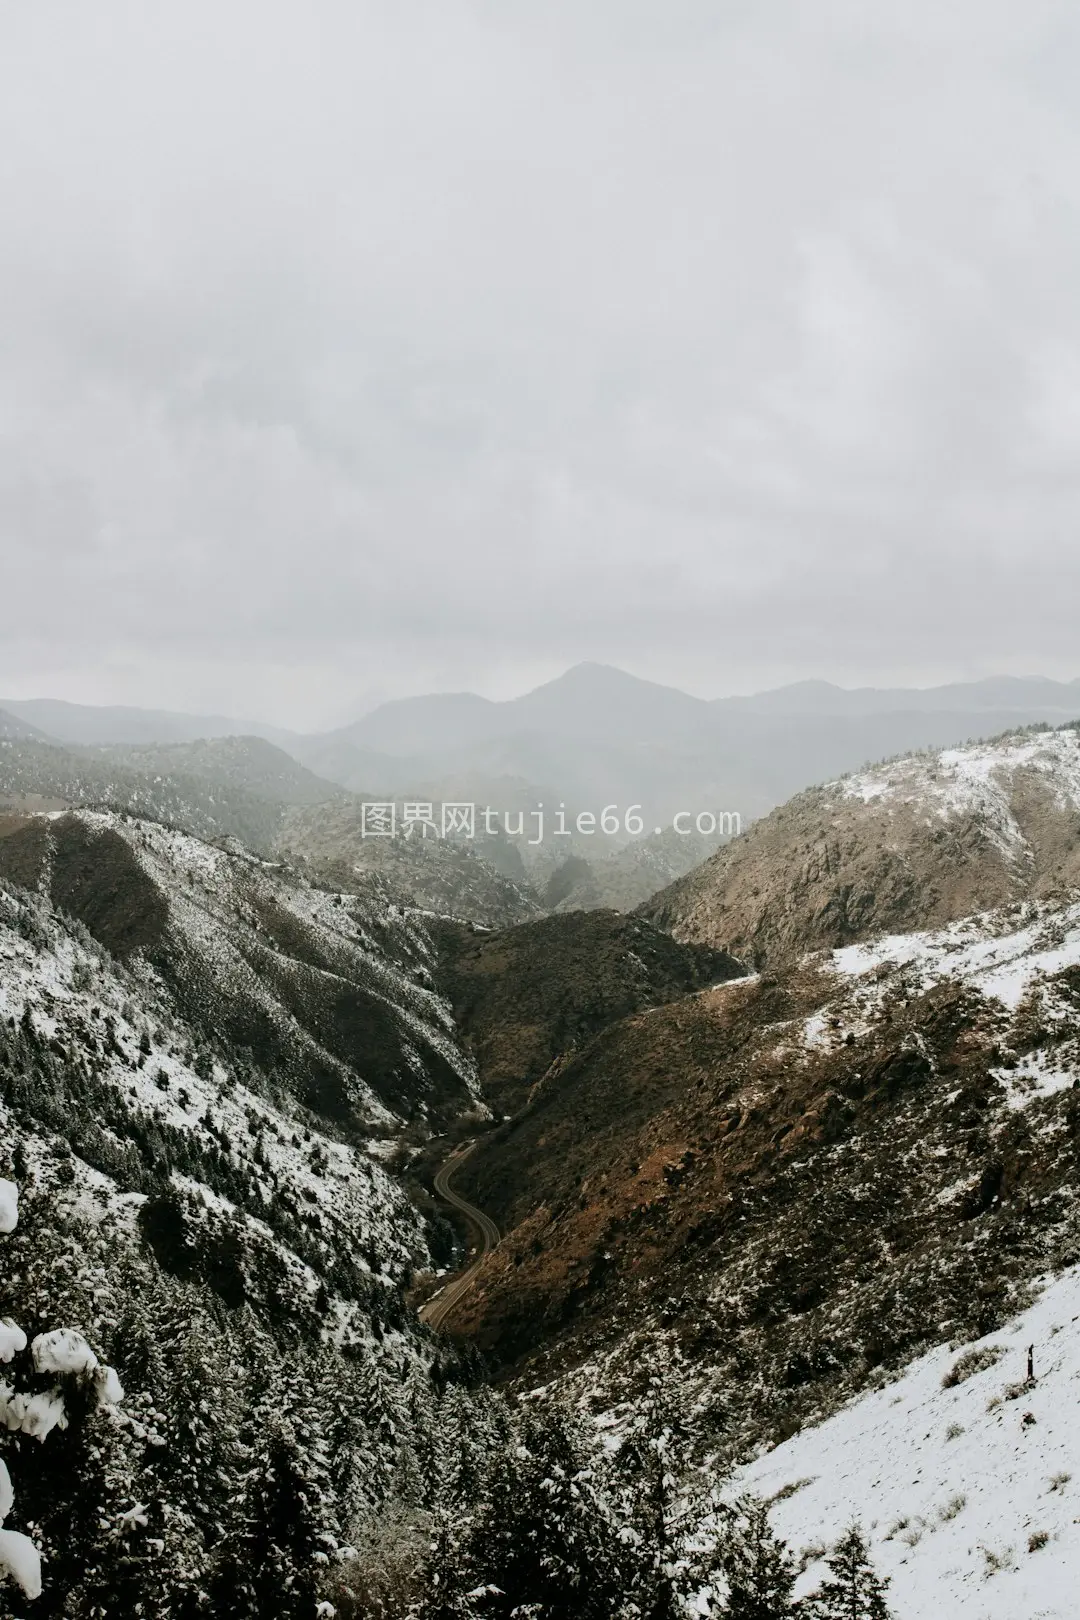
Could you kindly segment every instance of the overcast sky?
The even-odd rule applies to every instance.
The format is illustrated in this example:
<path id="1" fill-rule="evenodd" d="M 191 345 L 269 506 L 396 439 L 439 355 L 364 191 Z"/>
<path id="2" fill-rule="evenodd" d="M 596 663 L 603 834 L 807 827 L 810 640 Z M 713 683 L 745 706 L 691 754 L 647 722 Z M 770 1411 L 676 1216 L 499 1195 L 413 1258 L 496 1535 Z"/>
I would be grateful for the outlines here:
<path id="1" fill-rule="evenodd" d="M 204 708 L 312 727 L 347 721 L 375 695 L 461 687 L 506 697 L 589 657 L 713 696 L 812 675 L 852 684 L 915 683 L 1001 672 L 1080 676 L 1080 6 L 1027 0 L 349 0 L 0 3 L 0 693 Z"/>

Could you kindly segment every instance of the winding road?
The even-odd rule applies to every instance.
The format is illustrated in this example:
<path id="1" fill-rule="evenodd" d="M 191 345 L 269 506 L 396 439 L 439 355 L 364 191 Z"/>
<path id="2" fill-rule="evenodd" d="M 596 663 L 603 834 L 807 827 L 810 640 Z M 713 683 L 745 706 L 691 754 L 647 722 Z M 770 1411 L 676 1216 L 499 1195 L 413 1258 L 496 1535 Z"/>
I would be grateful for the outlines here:
<path id="1" fill-rule="evenodd" d="M 419 1317 L 432 1328 L 439 1329 L 455 1305 L 469 1289 L 486 1256 L 500 1241 L 500 1230 L 485 1213 L 455 1192 L 450 1183 L 451 1176 L 470 1155 L 478 1144 L 474 1141 L 450 1155 L 434 1177 L 434 1190 L 439 1197 L 462 1214 L 479 1235 L 481 1245 L 473 1262 L 421 1308 Z"/>

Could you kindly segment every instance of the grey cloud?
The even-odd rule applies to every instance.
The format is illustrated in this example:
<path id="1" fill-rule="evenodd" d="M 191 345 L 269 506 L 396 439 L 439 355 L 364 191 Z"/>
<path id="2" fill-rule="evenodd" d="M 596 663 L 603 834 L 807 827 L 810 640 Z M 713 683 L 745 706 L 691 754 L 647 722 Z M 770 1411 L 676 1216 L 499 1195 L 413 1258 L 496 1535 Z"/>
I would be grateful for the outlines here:
<path id="1" fill-rule="evenodd" d="M 310 725 L 348 719 L 355 692 L 446 685 L 506 694 L 583 656 L 712 692 L 809 674 L 854 682 L 936 679 L 1002 670 L 1076 674 L 1068 600 L 1076 600 L 1080 389 L 1080 131 L 1073 97 L 1080 43 L 1073 7 L 1062 4 L 760 6 L 642 0 L 267 4 L 42 4 L 0 20 L 0 195 L 8 246 L 0 266 L 0 559 L 11 612 L 0 651 L 0 683 L 8 692 L 224 708 Z"/>

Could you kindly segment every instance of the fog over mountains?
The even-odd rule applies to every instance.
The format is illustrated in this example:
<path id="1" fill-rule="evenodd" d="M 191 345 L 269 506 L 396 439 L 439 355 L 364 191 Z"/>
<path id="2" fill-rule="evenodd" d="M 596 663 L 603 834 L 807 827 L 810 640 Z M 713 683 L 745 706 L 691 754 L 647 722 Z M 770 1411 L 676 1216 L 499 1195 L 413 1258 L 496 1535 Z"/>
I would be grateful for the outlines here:
<path id="1" fill-rule="evenodd" d="M 573 810 L 641 804 L 647 827 L 666 824 L 679 810 L 732 810 L 751 821 L 806 786 L 911 749 L 944 746 L 1038 722 L 1058 723 L 1080 715 L 1080 683 L 1002 677 L 925 689 L 845 689 L 823 681 L 806 681 L 760 693 L 707 700 L 596 663 L 584 663 L 513 700 L 497 702 L 469 693 L 438 693 L 391 701 L 335 732 L 306 736 L 259 722 L 135 709 L 89 707 L 46 699 L 0 701 L 1 711 L 61 742 L 83 746 L 169 744 L 241 733 L 271 741 L 325 781 L 361 794 L 408 793 L 492 803 L 500 809 L 563 801 Z"/>
<path id="2" fill-rule="evenodd" d="M 217 715 L 200 715 L 128 706 L 96 706 L 49 698 L 0 700 L 0 709 L 43 734 L 62 742 L 86 746 L 117 744 L 176 743 L 240 734 L 257 736 L 277 741 L 290 735 L 279 728 Z"/>

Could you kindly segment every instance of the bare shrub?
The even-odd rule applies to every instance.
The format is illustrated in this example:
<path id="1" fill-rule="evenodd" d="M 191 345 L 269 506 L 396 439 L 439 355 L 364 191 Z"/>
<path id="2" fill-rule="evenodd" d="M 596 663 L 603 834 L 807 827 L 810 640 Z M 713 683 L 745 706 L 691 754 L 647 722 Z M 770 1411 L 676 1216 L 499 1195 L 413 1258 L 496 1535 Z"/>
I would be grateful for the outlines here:
<path id="1" fill-rule="evenodd" d="M 961 1354 L 942 1378 L 942 1388 L 951 1388 L 963 1383 L 980 1372 L 994 1366 L 1004 1353 L 1004 1348 L 999 1345 L 987 1345 L 974 1348 Z"/>

